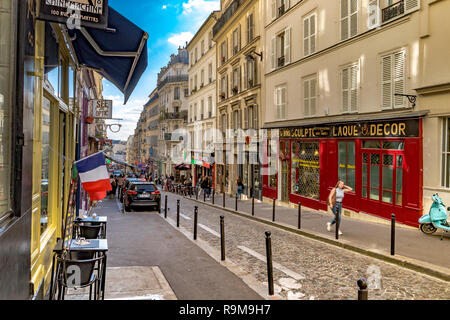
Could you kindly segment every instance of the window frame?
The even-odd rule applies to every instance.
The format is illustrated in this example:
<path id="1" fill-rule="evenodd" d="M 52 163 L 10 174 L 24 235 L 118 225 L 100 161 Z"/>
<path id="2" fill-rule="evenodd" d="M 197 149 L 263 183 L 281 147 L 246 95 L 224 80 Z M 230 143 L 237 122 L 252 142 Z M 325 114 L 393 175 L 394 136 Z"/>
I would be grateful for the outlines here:
<path id="1" fill-rule="evenodd" d="M 303 114 L 305 118 L 313 117 L 317 115 L 318 103 L 318 87 L 317 74 L 315 74 L 303 78 L 302 80 L 303 96 Z M 311 94 L 311 82 L 315 80 L 315 93 L 313 97 Z M 313 114 L 311 111 L 311 100 L 313 100 L 314 98 L 315 104 L 315 111 Z M 305 85 L 308 84 L 308 95 L 306 98 L 305 93 Z M 306 111 L 306 106 L 305 102 L 308 101 L 308 114 Z"/>
<path id="2" fill-rule="evenodd" d="M 306 57 L 311 55 L 317 52 L 317 14 L 318 13 L 314 12 L 303 18 L 303 56 Z M 308 27 L 309 33 L 306 37 L 305 35 L 305 28 L 304 28 L 306 19 L 307 21 L 308 19 Z M 311 19 L 314 18 L 314 34 L 311 34 Z M 305 52 L 305 43 L 306 39 L 308 42 L 308 53 Z M 312 37 L 314 40 L 314 51 L 311 50 L 311 43 Z"/>
<path id="3" fill-rule="evenodd" d="M 450 172 L 450 162 L 448 159 L 450 155 L 450 150 L 449 146 L 450 138 L 450 131 L 449 133 L 450 125 L 450 117 L 444 117 L 442 120 L 442 138 L 441 153 L 441 157 L 440 174 L 441 178 L 440 184 L 442 188 L 450 190 L 450 174 L 446 172 Z"/>

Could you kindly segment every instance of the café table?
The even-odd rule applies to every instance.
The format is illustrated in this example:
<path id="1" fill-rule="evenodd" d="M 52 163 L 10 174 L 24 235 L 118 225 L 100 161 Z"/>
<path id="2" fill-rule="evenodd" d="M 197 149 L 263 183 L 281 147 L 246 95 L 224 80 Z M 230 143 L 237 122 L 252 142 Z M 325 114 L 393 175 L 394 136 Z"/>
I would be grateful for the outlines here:
<path id="1" fill-rule="evenodd" d="M 95 254 L 99 254 L 104 255 L 103 263 L 101 267 L 102 272 L 102 276 L 101 283 L 99 286 L 101 292 L 102 300 L 104 300 L 104 296 L 106 276 L 106 267 L 108 247 L 107 239 L 90 239 L 89 244 L 85 245 L 76 245 L 76 239 L 72 239 L 69 249 L 70 252 L 94 252 Z M 53 288 L 54 286 L 54 277 L 58 274 L 59 270 L 59 266 L 56 266 L 56 275 L 54 274 L 55 266 L 56 256 L 63 254 L 63 239 L 58 239 L 57 243 L 53 250 L 53 255 L 52 272 L 49 295 L 49 300 L 53 300 L 54 296 Z"/>
<path id="2" fill-rule="evenodd" d="M 106 234 L 107 220 L 107 216 L 99 216 L 95 217 L 90 216 L 83 218 L 84 217 L 80 217 L 76 219 L 75 218 L 75 223 L 85 223 L 100 224 L 102 227 L 102 238 L 105 239 L 106 239 Z"/>

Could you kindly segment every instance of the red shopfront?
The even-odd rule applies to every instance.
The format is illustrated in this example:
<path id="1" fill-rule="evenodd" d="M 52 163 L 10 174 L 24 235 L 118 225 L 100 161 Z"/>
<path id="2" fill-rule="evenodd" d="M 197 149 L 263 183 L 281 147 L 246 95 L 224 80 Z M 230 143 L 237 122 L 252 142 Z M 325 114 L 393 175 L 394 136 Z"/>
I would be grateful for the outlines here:
<path id="1" fill-rule="evenodd" d="M 394 213 L 399 222 L 414 226 L 418 225 L 417 221 L 422 213 L 422 175 L 423 170 L 422 155 L 422 122 L 420 118 L 396 120 L 324 125 L 312 127 L 284 128 L 280 129 L 276 152 L 272 146 L 272 154 L 277 153 L 267 163 L 266 167 L 272 165 L 279 169 L 276 173 L 263 175 L 263 196 L 297 204 L 301 202 L 303 206 L 321 210 L 327 210 L 327 196 L 338 180 L 342 180 L 355 190 L 345 195 L 344 208 L 357 212 L 361 212 L 387 219 Z M 266 142 L 265 157 L 270 159 L 271 152 Z"/>

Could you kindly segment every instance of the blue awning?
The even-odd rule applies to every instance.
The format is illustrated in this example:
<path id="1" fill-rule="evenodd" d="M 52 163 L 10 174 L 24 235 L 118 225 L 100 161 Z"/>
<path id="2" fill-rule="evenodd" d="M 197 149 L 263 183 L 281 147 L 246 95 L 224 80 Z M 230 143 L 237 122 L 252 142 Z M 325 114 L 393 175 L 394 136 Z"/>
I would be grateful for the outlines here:
<path id="1" fill-rule="evenodd" d="M 147 44 L 148 34 L 113 9 L 114 8 L 108 7 L 108 27 L 106 30 L 87 28 L 68 30 L 72 45 L 77 57 L 79 64 L 96 70 L 115 85 L 124 95 L 124 105 L 127 102 L 130 96 L 147 66 L 148 62 Z"/>

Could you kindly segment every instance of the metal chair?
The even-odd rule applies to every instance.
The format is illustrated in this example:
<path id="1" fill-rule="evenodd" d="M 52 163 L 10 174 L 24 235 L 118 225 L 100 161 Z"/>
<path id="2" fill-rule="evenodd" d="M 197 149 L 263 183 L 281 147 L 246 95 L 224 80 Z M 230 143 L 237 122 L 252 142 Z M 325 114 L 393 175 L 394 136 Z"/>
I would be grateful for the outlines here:
<path id="1" fill-rule="evenodd" d="M 73 289 L 78 290 L 89 286 L 89 300 L 92 300 L 92 286 L 94 286 L 94 300 L 98 300 L 100 292 L 99 292 L 102 281 L 102 272 L 104 267 L 104 255 L 92 259 L 80 260 L 72 259 L 74 252 L 71 252 L 71 258 L 64 258 L 57 255 L 56 259 L 58 266 L 57 270 L 58 296 L 58 300 L 64 300 L 67 289 Z M 78 256 L 81 252 L 77 252 Z M 94 274 L 96 270 L 98 274 Z"/>
<path id="2" fill-rule="evenodd" d="M 101 224 L 89 223 L 77 223 L 78 236 L 87 239 L 95 239 L 102 238 L 104 234 L 101 234 L 101 231 L 103 231 L 103 227 Z"/>

